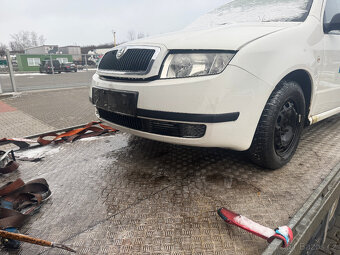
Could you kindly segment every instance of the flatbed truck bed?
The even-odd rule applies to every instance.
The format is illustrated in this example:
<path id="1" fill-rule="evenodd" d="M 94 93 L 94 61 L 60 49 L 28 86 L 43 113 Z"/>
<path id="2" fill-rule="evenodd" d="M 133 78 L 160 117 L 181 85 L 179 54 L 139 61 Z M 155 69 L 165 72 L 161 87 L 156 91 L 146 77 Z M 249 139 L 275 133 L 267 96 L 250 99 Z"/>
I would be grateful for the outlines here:
<path id="1" fill-rule="evenodd" d="M 296 154 L 291 162 L 280 170 L 268 171 L 254 165 L 241 153 L 219 149 L 186 147 L 151 141 L 131 136 L 121 132 L 111 135 L 81 140 L 68 144 L 51 145 L 44 147 L 16 152 L 19 157 L 43 157 L 39 162 L 19 161 L 20 166 L 17 171 L 0 177 L 1 185 L 20 177 L 25 181 L 37 178 L 44 178 L 49 182 L 52 196 L 21 230 L 21 233 L 65 244 L 77 250 L 79 254 L 259 254 L 301 254 L 312 236 L 339 197 L 340 149 L 340 114 L 306 129 Z M 274 228 L 285 225 L 292 226 L 298 242 L 290 248 L 283 250 L 277 241 L 269 245 L 261 239 L 233 226 L 228 225 L 217 215 L 216 210 L 221 207 L 226 207 L 264 225 Z M 18 252 L 7 251 L 2 247 L 0 254 L 67 254 L 65 252 L 23 243 Z M 312 222 L 313 217 L 318 219 Z"/>

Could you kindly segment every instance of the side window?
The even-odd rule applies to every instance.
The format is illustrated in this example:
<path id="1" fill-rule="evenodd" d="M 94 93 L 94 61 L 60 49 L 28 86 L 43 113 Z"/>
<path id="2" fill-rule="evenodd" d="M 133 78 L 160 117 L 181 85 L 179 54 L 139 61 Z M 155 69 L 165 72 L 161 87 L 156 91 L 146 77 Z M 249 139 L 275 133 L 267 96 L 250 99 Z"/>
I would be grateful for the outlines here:
<path id="1" fill-rule="evenodd" d="M 325 25 L 329 24 L 335 15 L 340 13 L 340 1 L 338 0 L 327 0 L 326 7 L 325 6 L 324 21 L 324 25 Z"/>
<path id="2" fill-rule="evenodd" d="M 39 66 L 41 62 L 40 63 L 40 58 L 27 58 L 28 66 Z"/>

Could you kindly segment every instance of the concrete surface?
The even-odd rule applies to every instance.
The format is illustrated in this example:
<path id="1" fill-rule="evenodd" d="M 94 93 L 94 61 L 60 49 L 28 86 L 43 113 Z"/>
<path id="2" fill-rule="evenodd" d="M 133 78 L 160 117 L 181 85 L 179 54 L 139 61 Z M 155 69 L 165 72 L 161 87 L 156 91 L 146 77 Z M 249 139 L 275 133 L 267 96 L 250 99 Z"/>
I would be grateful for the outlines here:
<path id="1" fill-rule="evenodd" d="M 133 137 L 123 133 L 56 146 L 52 153 L 39 162 L 22 162 L 18 171 L 1 177 L 1 185 L 20 177 L 26 181 L 40 177 L 47 178 L 54 196 L 42 208 L 40 212 L 33 216 L 21 230 L 22 233 L 70 245 L 77 250 L 79 254 L 201 254 L 213 255 L 232 254 L 260 254 L 267 245 L 265 241 L 232 226 L 228 226 L 217 216 L 216 211 L 221 205 L 270 227 L 285 225 L 340 159 L 340 114 L 306 129 L 294 159 L 285 167 L 276 171 L 266 171 L 250 163 L 242 154 L 219 149 L 196 148 L 166 144 Z M 66 252 L 31 245 L 23 244 L 19 251 L 11 252 L 2 249 L 1 254 L 67 254 Z"/>
<path id="2" fill-rule="evenodd" d="M 15 80 L 18 92 L 25 91 L 37 90 L 48 89 L 65 88 L 78 87 L 88 86 L 95 71 L 96 70 L 91 70 L 87 71 L 83 70 L 76 73 L 64 73 L 52 75 L 53 74 L 42 74 L 38 73 L 22 74 L 15 74 Z M 9 76 L 8 74 L 0 74 L 0 83 L 2 87 L 3 93 L 12 92 L 12 89 Z"/>
<path id="3" fill-rule="evenodd" d="M 25 92 L 13 97 L 10 97 L 0 100 L 0 137 L 7 137 L 7 138 L 28 136 L 57 129 L 67 128 L 68 127 L 90 122 L 97 119 L 94 113 L 94 109 L 88 98 L 88 87 L 80 88 L 56 90 L 50 90 L 35 92 Z"/>

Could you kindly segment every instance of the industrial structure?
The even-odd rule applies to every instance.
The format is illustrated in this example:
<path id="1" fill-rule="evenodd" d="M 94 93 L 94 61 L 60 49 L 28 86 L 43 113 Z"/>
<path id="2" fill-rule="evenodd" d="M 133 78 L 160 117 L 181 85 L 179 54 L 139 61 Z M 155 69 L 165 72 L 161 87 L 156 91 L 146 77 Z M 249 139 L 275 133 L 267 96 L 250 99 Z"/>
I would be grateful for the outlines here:
<path id="1" fill-rule="evenodd" d="M 81 47 L 79 46 L 66 46 L 62 47 L 59 47 L 59 51 L 58 52 L 62 54 L 67 54 L 72 55 L 73 61 L 82 61 L 81 51 Z"/>
<path id="2" fill-rule="evenodd" d="M 58 45 L 42 45 L 40 46 L 32 47 L 25 49 L 25 54 L 57 54 L 59 50 L 59 49 Z"/>

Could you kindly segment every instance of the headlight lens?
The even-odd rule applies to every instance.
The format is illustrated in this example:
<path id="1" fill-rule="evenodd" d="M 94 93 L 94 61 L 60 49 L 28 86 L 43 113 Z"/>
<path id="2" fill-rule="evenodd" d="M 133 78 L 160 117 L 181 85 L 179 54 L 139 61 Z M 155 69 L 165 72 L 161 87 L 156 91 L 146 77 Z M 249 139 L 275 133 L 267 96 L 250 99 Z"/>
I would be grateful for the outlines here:
<path id="1" fill-rule="evenodd" d="M 169 54 L 165 61 L 161 75 L 161 78 L 177 78 L 194 77 L 201 76 L 218 74 L 222 72 L 226 67 L 229 63 L 235 54 L 229 53 L 180 53 L 176 54 Z"/>

